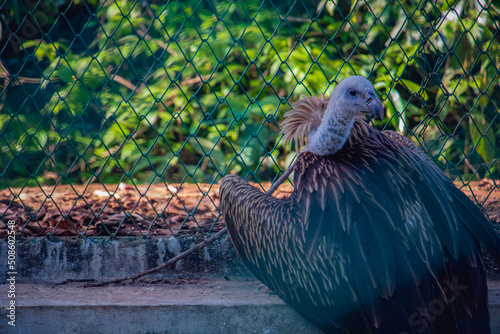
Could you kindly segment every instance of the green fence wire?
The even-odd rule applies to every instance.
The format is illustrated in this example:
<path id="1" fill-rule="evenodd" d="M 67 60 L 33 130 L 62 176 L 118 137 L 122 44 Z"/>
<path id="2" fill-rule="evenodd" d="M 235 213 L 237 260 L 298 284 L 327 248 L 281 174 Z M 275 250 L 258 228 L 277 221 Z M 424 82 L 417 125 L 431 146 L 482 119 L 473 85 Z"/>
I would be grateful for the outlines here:
<path id="1" fill-rule="evenodd" d="M 219 1 L 189 0 L 185 1 L 9 0 L 0 5 L 0 98 L 0 216 L 5 223 L 10 219 L 19 220 L 19 235 L 45 234 L 110 235 L 153 235 L 157 230 L 176 235 L 188 226 L 207 232 L 219 221 L 216 185 L 225 174 L 236 173 L 254 182 L 275 181 L 293 159 L 295 150 L 284 145 L 278 127 L 285 111 L 302 95 L 329 95 L 340 80 L 354 74 L 365 76 L 374 83 L 387 112 L 385 120 L 373 124 L 381 129 L 393 129 L 409 137 L 437 162 L 452 179 L 466 185 L 472 180 L 493 179 L 493 189 L 498 188 L 500 125 L 499 117 L 500 97 L 500 6 L 489 1 L 384 1 Z M 185 197 L 180 195 L 189 183 L 196 194 Z"/>

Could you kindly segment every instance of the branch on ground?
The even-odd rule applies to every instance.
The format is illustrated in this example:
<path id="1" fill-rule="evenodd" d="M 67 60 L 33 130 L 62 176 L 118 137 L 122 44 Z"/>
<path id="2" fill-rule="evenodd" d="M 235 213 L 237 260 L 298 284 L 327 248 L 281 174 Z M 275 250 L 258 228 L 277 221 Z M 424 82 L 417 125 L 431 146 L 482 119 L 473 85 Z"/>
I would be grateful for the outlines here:
<path id="1" fill-rule="evenodd" d="M 200 243 L 185 251 L 171 259 L 158 266 L 131 276 L 127 276 L 120 278 L 94 283 L 84 284 L 83 286 L 84 288 L 91 287 L 95 287 L 102 286 L 114 283 L 120 283 L 129 280 L 135 281 L 137 279 L 150 274 L 155 273 L 163 269 L 173 265 L 182 259 L 194 252 L 198 250 L 202 249 L 213 242 L 221 236 L 226 233 L 227 229 L 225 226 L 224 228 L 206 240 Z"/>

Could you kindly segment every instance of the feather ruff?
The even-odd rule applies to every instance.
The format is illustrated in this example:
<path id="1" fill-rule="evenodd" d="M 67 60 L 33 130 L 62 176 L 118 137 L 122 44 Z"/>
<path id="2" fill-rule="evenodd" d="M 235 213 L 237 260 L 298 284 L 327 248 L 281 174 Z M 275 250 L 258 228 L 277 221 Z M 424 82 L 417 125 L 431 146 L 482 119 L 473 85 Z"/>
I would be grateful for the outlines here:
<path id="1" fill-rule="evenodd" d="M 291 144 L 293 140 L 299 151 L 307 144 L 307 137 L 320 125 L 330 98 L 322 95 L 320 98 L 313 96 L 309 97 L 305 97 L 293 104 L 291 110 L 285 113 L 284 120 L 280 125 L 282 134 L 286 144 Z M 365 137 L 368 133 L 368 124 L 361 118 L 356 118 L 345 146 L 350 147 L 354 143 Z"/>

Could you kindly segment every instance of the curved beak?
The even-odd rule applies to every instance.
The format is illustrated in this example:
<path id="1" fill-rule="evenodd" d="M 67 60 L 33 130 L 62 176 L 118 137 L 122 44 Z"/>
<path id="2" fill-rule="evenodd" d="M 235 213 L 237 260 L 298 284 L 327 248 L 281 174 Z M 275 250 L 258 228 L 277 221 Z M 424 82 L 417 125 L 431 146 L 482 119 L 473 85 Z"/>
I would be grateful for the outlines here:
<path id="1" fill-rule="evenodd" d="M 384 116 L 384 110 L 383 106 L 381 102 L 376 96 L 374 93 L 371 92 L 367 94 L 366 106 L 367 104 L 368 113 L 372 115 L 380 120 L 382 120 Z"/>
<path id="2" fill-rule="evenodd" d="M 371 114 L 377 118 L 377 119 L 382 120 L 384 116 L 384 109 L 382 104 L 380 100 L 376 98 L 367 103 L 368 106 Z"/>

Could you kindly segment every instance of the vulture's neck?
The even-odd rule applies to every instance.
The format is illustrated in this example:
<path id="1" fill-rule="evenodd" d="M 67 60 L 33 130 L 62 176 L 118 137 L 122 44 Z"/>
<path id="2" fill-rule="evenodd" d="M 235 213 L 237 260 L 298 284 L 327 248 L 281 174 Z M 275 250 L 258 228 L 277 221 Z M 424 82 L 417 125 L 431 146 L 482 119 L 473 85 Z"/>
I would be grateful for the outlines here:
<path id="1" fill-rule="evenodd" d="M 350 135 L 356 118 L 346 116 L 332 108 L 332 109 L 327 108 L 323 117 L 322 121 L 316 130 L 309 135 L 308 139 L 308 143 L 304 150 L 321 156 L 334 154 L 344 146 Z"/>

